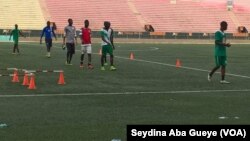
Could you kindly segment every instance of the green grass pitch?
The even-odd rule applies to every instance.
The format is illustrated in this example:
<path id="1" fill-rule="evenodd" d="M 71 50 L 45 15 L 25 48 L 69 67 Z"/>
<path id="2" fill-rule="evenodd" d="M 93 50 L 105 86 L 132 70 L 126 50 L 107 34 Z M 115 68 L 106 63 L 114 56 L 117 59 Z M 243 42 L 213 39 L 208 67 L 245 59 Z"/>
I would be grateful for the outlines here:
<path id="1" fill-rule="evenodd" d="M 62 50 L 59 44 L 54 44 L 51 54 L 53 58 L 45 58 L 46 52 L 45 44 L 41 45 L 37 43 L 20 43 L 21 55 L 12 55 L 12 43 L 0 43 L 0 69 L 11 68 L 18 68 L 32 70 L 36 69 L 45 70 L 64 70 L 66 85 L 57 85 L 59 73 L 36 73 L 35 77 L 37 90 L 29 90 L 20 83 L 11 83 L 11 77 L 0 77 L 0 123 L 5 123 L 9 126 L 6 128 L 0 128 L 0 141 L 75 141 L 79 140 L 92 141 L 109 141 L 115 137 L 126 141 L 126 124 L 133 124 L 250 124 L 250 84 L 250 67 L 249 63 L 250 59 L 250 50 L 249 45 L 233 45 L 228 50 L 228 62 L 226 79 L 232 83 L 228 85 L 219 83 L 220 79 L 220 73 L 214 75 L 210 84 L 207 80 L 208 71 L 214 66 L 214 59 L 213 55 L 214 45 L 210 44 L 205 45 L 183 44 L 116 44 L 116 50 L 114 50 L 116 71 L 109 71 L 107 66 L 105 71 L 100 71 L 100 57 L 98 54 L 100 48 L 100 44 L 93 44 L 93 53 L 92 61 L 95 68 L 91 70 L 86 69 L 86 55 L 85 57 L 85 69 L 79 69 L 80 53 L 80 47 L 77 45 L 77 51 L 72 60 L 73 66 L 65 66 L 66 51 Z M 175 68 L 176 58 L 181 60 L 181 68 Z M 0 70 L 0 74 L 12 74 L 13 72 L 4 70 Z M 134 53 L 135 60 L 129 60 L 130 52 Z M 220 117 L 227 117 L 221 120 Z M 21 75 L 18 79 L 22 80 Z"/>

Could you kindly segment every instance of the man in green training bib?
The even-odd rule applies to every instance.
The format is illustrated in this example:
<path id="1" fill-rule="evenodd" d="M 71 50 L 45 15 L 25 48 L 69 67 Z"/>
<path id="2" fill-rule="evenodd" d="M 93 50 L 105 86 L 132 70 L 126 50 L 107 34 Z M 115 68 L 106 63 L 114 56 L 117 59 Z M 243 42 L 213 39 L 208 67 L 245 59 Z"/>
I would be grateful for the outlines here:
<path id="1" fill-rule="evenodd" d="M 24 37 L 25 37 L 22 33 L 18 28 L 18 26 L 19 25 L 15 24 L 15 29 L 12 30 L 10 36 L 9 40 L 11 40 L 12 35 L 13 35 L 13 39 L 14 43 L 13 52 L 12 54 L 16 54 L 16 50 L 18 55 L 20 53 L 19 50 L 18 45 L 19 39 L 19 35 L 23 36 Z"/>
<path id="2" fill-rule="evenodd" d="M 223 21 L 220 24 L 220 30 L 215 33 L 215 63 L 216 65 L 211 71 L 208 75 L 208 80 L 210 83 L 212 75 L 221 67 L 221 79 L 220 83 L 223 84 L 228 84 L 231 82 L 226 81 L 225 78 L 226 67 L 227 63 L 227 59 L 226 48 L 231 46 L 231 44 L 226 42 L 226 36 L 224 32 L 226 30 L 227 30 L 228 25 L 227 22 Z"/>
<path id="3" fill-rule="evenodd" d="M 113 30 L 114 29 L 110 28 L 111 23 L 107 21 L 105 21 L 104 23 L 104 27 L 105 28 L 101 29 L 102 45 L 102 49 L 101 64 L 101 70 L 105 71 L 104 65 L 104 61 L 107 54 L 107 52 L 110 56 L 110 70 L 113 71 L 117 69 L 114 66 L 114 58 L 113 51 L 115 48 L 113 42 Z"/>

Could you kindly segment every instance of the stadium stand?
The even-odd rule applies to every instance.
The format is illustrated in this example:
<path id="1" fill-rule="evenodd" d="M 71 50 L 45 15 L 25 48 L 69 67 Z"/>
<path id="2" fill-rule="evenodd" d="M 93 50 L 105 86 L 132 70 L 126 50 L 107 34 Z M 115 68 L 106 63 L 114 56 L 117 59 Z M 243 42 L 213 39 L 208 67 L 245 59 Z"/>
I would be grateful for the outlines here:
<path id="1" fill-rule="evenodd" d="M 249 31 L 250 29 L 250 11 L 249 6 L 250 8 L 250 3 L 245 0 L 241 1 L 241 3 L 237 4 L 236 3 L 233 9 L 233 12 L 237 18 L 239 22 L 239 25 L 237 26 L 245 26 Z M 246 2 L 245 3 L 242 3 L 244 1 Z M 246 7 L 247 4 L 248 7 Z M 245 6 L 243 6 L 244 4 Z"/>
<path id="2" fill-rule="evenodd" d="M 87 18 L 90 22 L 92 30 L 100 30 L 103 26 L 103 21 L 110 21 L 115 31 L 120 31 L 121 33 L 138 32 L 145 32 L 145 25 L 150 25 L 156 33 L 152 33 L 149 35 L 156 36 L 164 36 L 163 32 L 176 33 L 188 33 L 192 35 L 192 33 L 214 33 L 214 31 L 218 30 L 219 23 L 223 20 L 227 21 L 229 25 L 227 32 L 230 33 L 238 33 L 238 27 L 243 26 L 248 30 L 250 29 L 250 5 L 249 0 L 233 0 L 233 10 L 227 10 L 227 0 L 146 0 L 111 0 L 107 1 L 103 0 L 73 0 L 69 1 L 63 0 L 21 0 L 17 1 L 13 0 L 0 0 L 1 4 L 0 8 L 2 15 L 0 18 L 0 29 L 11 29 L 15 23 L 19 24 L 20 28 L 28 30 L 30 29 L 34 30 L 43 28 L 46 19 L 56 23 L 58 29 L 58 33 L 62 33 L 63 28 L 68 24 L 66 19 L 71 18 L 74 20 L 74 24 L 78 29 L 83 26 L 83 21 Z"/>
<path id="3" fill-rule="evenodd" d="M 0 8 L 0 14 L 1 12 L 0 21 L 0 28 L 3 29 L 10 29 L 14 28 L 14 24 L 18 24 L 20 29 L 31 30 L 41 29 L 45 24 L 45 22 L 42 11 L 41 10 L 40 4 L 38 0 L 0 0 L 1 5 Z"/>
<path id="4" fill-rule="evenodd" d="M 51 21 L 57 22 L 56 23 L 59 29 L 63 29 L 67 24 L 67 20 L 68 18 L 72 18 L 74 22 L 74 24 L 78 29 L 83 26 L 83 23 L 86 18 L 90 21 L 91 27 L 92 29 L 97 30 L 101 29 L 103 26 L 103 22 L 106 21 L 110 21 L 112 25 L 113 28 L 117 31 L 143 31 L 143 28 L 129 7 L 127 1 L 125 0 L 111 0 L 107 1 L 93 0 L 89 1 L 83 0 L 76 0 L 66 1 L 62 2 L 61 0 L 45 0 L 48 10 L 50 13 L 51 17 Z"/>
<path id="5" fill-rule="evenodd" d="M 207 33 L 214 32 L 218 27 L 218 23 L 223 20 L 226 20 L 230 24 L 228 32 L 235 32 L 235 25 L 231 19 L 228 15 L 225 5 L 220 4 L 203 2 L 189 1 L 187 0 L 183 1 L 179 1 L 175 4 L 171 4 L 170 1 L 166 0 L 150 1 L 152 0 L 134 0 L 135 4 L 138 10 L 146 19 L 147 23 L 153 25 L 155 31 L 174 32 L 209 32 Z"/>

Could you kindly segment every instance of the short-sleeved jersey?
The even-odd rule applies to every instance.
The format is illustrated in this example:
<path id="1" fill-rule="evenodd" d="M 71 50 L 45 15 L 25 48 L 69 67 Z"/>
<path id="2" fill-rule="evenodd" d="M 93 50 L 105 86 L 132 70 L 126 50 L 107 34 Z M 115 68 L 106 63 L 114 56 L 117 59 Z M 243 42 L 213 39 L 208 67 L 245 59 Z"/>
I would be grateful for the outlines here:
<path id="1" fill-rule="evenodd" d="M 91 44 L 91 29 L 87 28 L 81 28 L 81 33 L 82 37 L 81 35 L 82 43 L 83 44 Z"/>
<path id="2" fill-rule="evenodd" d="M 222 45 L 219 45 L 215 43 L 215 56 L 226 56 L 226 47 Z M 216 33 L 215 31 L 215 41 L 218 41 L 222 43 L 226 43 L 226 38 L 225 33 L 221 31 L 217 31 Z"/>
<path id="3" fill-rule="evenodd" d="M 18 29 L 13 29 L 11 33 L 13 35 L 13 39 L 14 41 L 18 41 L 19 39 L 19 34 L 20 30 Z"/>
<path id="4" fill-rule="evenodd" d="M 103 36 L 106 41 L 110 43 L 111 43 L 110 38 L 112 33 L 112 29 L 110 28 L 109 27 L 108 31 L 103 28 L 102 30 L 101 28 L 101 36 Z M 107 45 L 107 43 L 103 41 L 102 42 L 102 46 Z"/>
<path id="5" fill-rule="evenodd" d="M 54 30 L 53 28 L 47 26 L 45 27 L 44 27 L 42 32 L 41 37 L 45 34 L 45 39 L 52 39 L 53 34 Z"/>
<path id="6" fill-rule="evenodd" d="M 64 30 L 64 36 L 66 39 L 66 43 L 74 43 L 76 35 L 76 28 L 73 26 L 69 26 L 69 25 L 65 27 Z"/>

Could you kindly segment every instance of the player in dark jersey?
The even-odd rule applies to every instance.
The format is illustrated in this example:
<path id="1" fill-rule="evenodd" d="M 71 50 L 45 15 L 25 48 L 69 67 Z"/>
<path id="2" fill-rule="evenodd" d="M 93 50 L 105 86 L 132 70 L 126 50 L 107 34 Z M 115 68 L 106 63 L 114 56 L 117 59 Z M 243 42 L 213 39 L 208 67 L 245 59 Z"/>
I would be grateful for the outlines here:
<path id="1" fill-rule="evenodd" d="M 51 52 L 52 42 L 52 34 L 55 38 L 55 40 L 57 40 L 56 35 L 53 28 L 50 26 L 50 21 L 47 21 L 47 26 L 43 28 L 40 39 L 40 44 L 42 44 L 42 38 L 45 33 L 45 41 L 47 49 L 47 55 L 45 55 L 49 58 L 51 57 L 50 50 Z"/>

